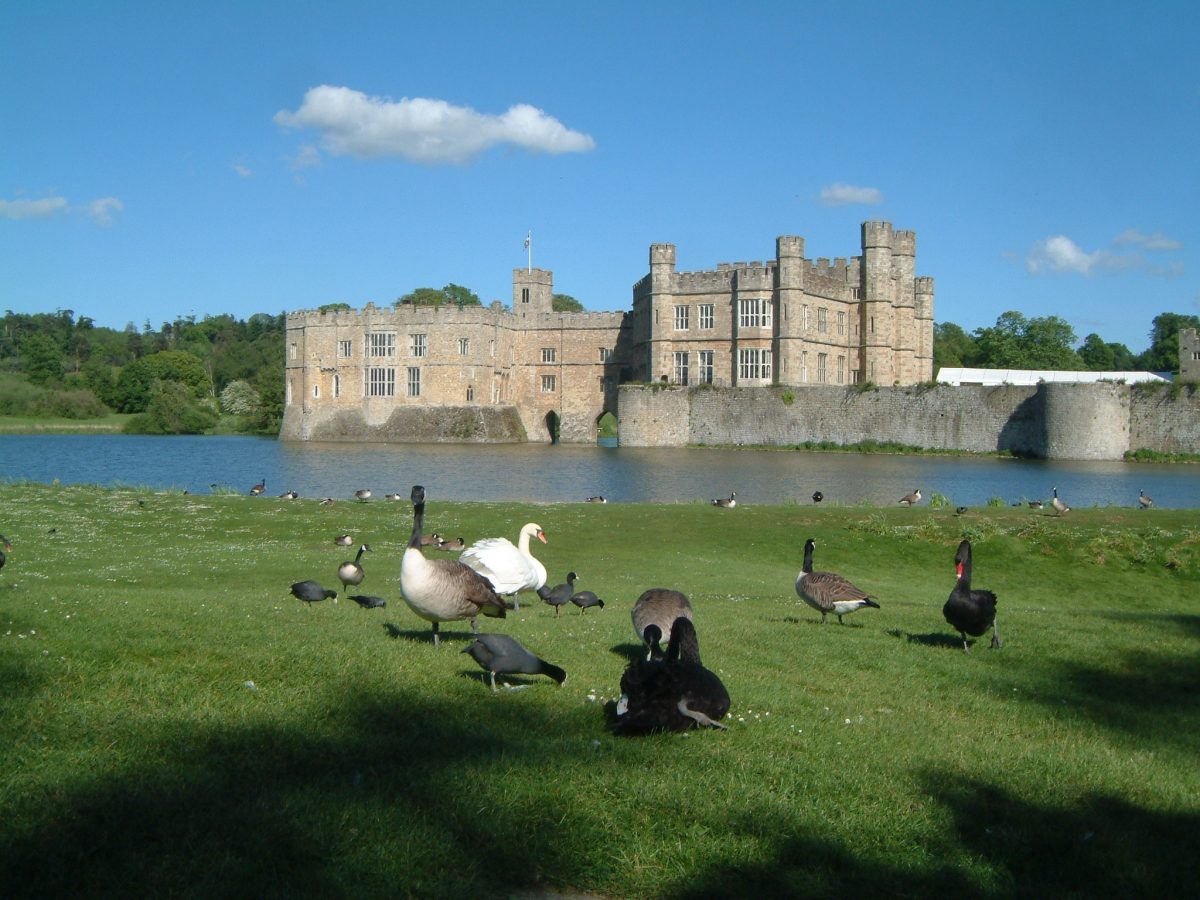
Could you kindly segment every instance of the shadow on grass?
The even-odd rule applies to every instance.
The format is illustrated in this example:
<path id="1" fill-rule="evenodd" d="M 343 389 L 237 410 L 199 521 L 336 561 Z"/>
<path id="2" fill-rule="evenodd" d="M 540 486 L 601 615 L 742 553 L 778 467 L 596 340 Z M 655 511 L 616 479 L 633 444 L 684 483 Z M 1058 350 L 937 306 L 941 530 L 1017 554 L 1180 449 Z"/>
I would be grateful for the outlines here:
<path id="1" fill-rule="evenodd" d="M 908 632 L 893 628 L 885 632 L 891 636 L 904 639 L 908 642 L 930 647 L 943 648 L 953 648 L 962 651 L 962 639 L 957 635 L 944 632 L 924 633 L 920 634 Z M 978 641 L 969 638 L 968 644 L 973 647 Z"/>

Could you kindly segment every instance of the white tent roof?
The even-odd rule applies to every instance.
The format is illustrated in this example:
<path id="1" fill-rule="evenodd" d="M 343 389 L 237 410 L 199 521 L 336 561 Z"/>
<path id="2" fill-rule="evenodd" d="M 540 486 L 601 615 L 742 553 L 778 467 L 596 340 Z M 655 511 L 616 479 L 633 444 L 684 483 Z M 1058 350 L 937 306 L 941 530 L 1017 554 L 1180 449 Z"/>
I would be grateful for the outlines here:
<path id="1" fill-rule="evenodd" d="M 1109 371 L 1105 372 L 1081 371 L 991 369 L 956 367 L 944 367 L 939 370 L 936 380 L 940 383 L 954 385 L 979 385 L 992 386 L 1005 384 L 1018 385 L 1035 385 L 1041 382 L 1092 383 L 1104 381 L 1132 383 L 1143 382 L 1170 382 L 1170 378 L 1158 373 L 1130 371 Z"/>

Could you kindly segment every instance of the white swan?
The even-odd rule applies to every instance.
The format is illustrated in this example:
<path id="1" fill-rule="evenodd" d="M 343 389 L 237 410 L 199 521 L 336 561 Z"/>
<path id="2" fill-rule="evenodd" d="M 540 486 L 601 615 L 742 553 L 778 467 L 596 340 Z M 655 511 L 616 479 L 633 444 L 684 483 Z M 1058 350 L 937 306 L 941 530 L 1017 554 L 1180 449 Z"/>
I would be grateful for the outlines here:
<path id="1" fill-rule="evenodd" d="M 548 575 L 543 564 L 533 556 L 529 549 L 531 537 L 535 536 L 544 543 L 548 543 L 541 526 L 531 522 L 521 528 L 517 546 L 505 538 L 489 538 L 476 541 L 461 554 L 459 560 L 489 580 L 498 594 L 515 595 L 523 591 L 536 591 L 545 585 Z"/>

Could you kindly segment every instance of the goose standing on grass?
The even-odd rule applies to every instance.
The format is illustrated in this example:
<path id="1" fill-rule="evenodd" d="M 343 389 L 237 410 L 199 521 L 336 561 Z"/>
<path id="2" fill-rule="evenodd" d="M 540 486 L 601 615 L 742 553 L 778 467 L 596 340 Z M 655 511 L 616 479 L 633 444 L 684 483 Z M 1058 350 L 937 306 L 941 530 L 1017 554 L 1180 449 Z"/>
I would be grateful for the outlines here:
<path id="1" fill-rule="evenodd" d="M 730 498 L 719 498 L 710 500 L 711 504 L 717 507 L 730 509 L 735 508 L 737 504 L 736 499 L 736 492 L 731 492 Z"/>
<path id="2" fill-rule="evenodd" d="M 337 591 L 325 589 L 321 584 L 314 580 L 306 580 L 291 584 L 290 590 L 293 596 L 309 604 L 329 599 L 337 600 Z"/>
<path id="3" fill-rule="evenodd" d="M 559 614 L 561 606 L 569 602 L 574 593 L 574 584 L 578 577 L 577 573 L 573 571 L 568 573 L 566 582 L 551 588 L 544 586 L 537 590 L 539 597 L 554 608 L 556 618 Z"/>
<path id="4" fill-rule="evenodd" d="M 266 489 L 266 481 L 264 477 L 261 481 L 250 488 L 249 493 L 252 496 L 257 496 L 263 494 Z"/>
<path id="5" fill-rule="evenodd" d="M 365 572 L 361 562 L 364 552 L 373 552 L 368 544 L 362 543 L 353 561 L 344 561 L 339 567 L 337 573 L 343 585 L 343 590 L 347 589 L 352 585 L 357 587 L 364 580 Z"/>
<path id="6" fill-rule="evenodd" d="M 1145 509 L 1153 506 L 1153 500 L 1140 489 L 1138 499 L 1139 507 Z"/>
<path id="7" fill-rule="evenodd" d="M 403 600 L 415 614 L 431 623 L 434 646 L 439 646 L 439 622 L 470 619 L 472 631 L 477 632 L 476 617 L 481 614 L 504 619 L 507 608 L 488 579 L 458 560 L 446 559 L 427 560 L 421 551 L 421 534 L 425 505 L 425 489 L 419 485 L 413 487 L 411 496 L 414 507 L 413 531 L 402 559 L 400 578 Z"/>
<path id="8" fill-rule="evenodd" d="M 725 729 L 718 721 L 728 713 L 730 700 L 727 690 L 717 675 L 701 664 L 697 634 L 692 621 L 681 617 L 671 625 L 671 638 L 664 659 L 638 659 L 630 662 L 621 679 L 622 696 L 615 706 L 615 718 L 612 724 L 613 734 L 631 736 L 669 731 L 678 732 L 697 727 Z"/>
<path id="9" fill-rule="evenodd" d="M 513 638 L 502 634 L 478 634 L 471 645 L 461 651 L 470 654 L 477 664 L 490 674 L 492 692 L 496 691 L 496 676 L 510 674 L 546 675 L 562 686 L 568 675 L 563 669 L 536 656 Z"/>
<path id="10" fill-rule="evenodd" d="M 864 607 L 880 608 L 870 595 L 857 587 L 843 576 L 830 572 L 813 571 L 813 553 L 816 544 L 814 539 L 808 538 L 805 544 L 802 568 L 796 580 L 795 588 L 800 597 L 810 606 L 821 613 L 823 625 L 829 612 L 838 616 L 839 624 L 844 624 L 842 617 Z"/>
<path id="11" fill-rule="evenodd" d="M 363 502 L 368 501 L 372 495 L 372 491 L 369 489 L 360 489 L 355 491 L 355 498 Z"/>
<path id="12" fill-rule="evenodd" d="M 898 501 L 900 505 L 913 506 L 920 502 L 923 494 L 919 488 L 903 497 Z"/>
<path id="13" fill-rule="evenodd" d="M 1052 489 L 1053 495 L 1051 505 L 1055 509 L 1057 516 L 1070 511 L 1070 507 L 1060 498 L 1056 487 Z"/>
<path id="14" fill-rule="evenodd" d="M 521 528 L 517 545 L 504 538 L 489 538 L 476 541 L 461 554 L 460 561 L 488 579 L 497 593 L 514 597 L 513 609 L 520 609 L 515 595 L 523 591 L 536 591 L 546 584 L 547 574 L 544 565 L 532 555 L 529 548 L 531 537 L 536 537 L 543 543 L 548 543 L 542 527 L 531 522 Z"/>
<path id="15" fill-rule="evenodd" d="M 692 620 L 693 612 L 690 602 L 684 594 L 674 590 L 662 588 L 647 589 L 638 599 L 630 612 L 634 631 L 638 640 L 645 643 L 648 649 L 648 659 L 654 654 L 655 646 L 659 641 L 669 643 L 672 633 L 672 624 L 681 618 Z M 652 629 L 652 634 L 646 634 Z"/>
<path id="16" fill-rule="evenodd" d="M 461 551 L 466 547 L 464 538 L 460 536 L 459 538 L 452 540 L 440 540 L 435 547 L 437 550 L 450 552 L 457 551 Z"/>
<path id="17" fill-rule="evenodd" d="M 989 590 L 975 590 L 971 589 L 972 563 L 972 546 L 968 540 L 962 540 L 955 555 L 957 584 L 943 607 L 944 619 L 962 635 L 964 653 L 970 651 L 966 636 L 980 637 L 990 629 L 992 630 L 991 648 L 999 649 L 1002 645 L 996 621 L 997 596 Z"/>

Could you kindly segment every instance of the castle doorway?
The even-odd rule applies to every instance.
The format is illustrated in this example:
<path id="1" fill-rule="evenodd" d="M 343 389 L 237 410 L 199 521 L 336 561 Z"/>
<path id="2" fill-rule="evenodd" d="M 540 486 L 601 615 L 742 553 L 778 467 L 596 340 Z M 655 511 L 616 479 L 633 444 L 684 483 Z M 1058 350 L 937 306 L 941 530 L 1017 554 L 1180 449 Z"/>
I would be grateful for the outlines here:
<path id="1" fill-rule="evenodd" d="M 552 444 L 557 444 L 559 441 L 561 420 L 556 412 L 550 411 L 545 417 L 544 421 Z"/>
<path id="2" fill-rule="evenodd" d="M 606 446 L 616 446 L 618 442 L 618 420 L 612 412 L 606 410 L 596 420 L 596 427 L 597 443 Z"/>

